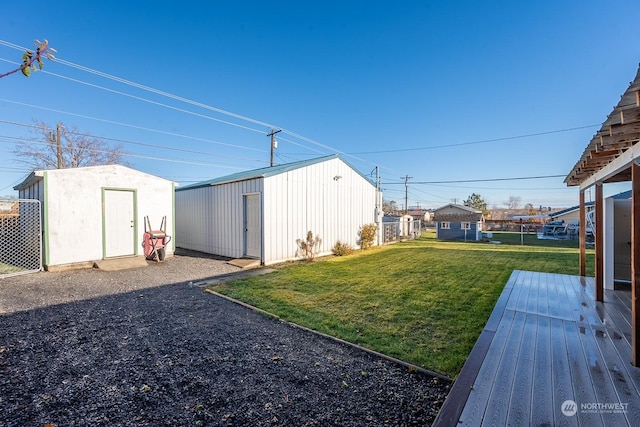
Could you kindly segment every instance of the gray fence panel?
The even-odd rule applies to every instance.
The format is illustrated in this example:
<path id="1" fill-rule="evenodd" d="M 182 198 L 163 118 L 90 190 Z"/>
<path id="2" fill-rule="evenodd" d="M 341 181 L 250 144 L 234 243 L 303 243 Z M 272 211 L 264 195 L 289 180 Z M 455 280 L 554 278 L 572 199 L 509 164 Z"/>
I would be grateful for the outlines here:
<path id="1" fill-rule="evenodd" d="M 383 222 L 382 224 L 383 242 L 384 244 L 402 240 L 414 239 L 420 237 L 421 233 L 421 220 L 414 220 L 407 222 L 395 221 Z"/>
<path id="2" fill-rule="evenodd" d="M 41 271 L 42 267 L 41 218 L 41 209 L 39 200 L 21 199 L 0 199 L 0 277 L 4 277 L 21 274 Z"/>

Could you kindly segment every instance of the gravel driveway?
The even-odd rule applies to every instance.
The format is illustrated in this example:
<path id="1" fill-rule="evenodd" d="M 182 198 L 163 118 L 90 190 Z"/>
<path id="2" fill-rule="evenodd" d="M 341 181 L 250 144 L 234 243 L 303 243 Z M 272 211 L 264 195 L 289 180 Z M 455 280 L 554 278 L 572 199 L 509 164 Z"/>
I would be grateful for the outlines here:
<path id="1" fill-rule="evenodd" d="M 449 389 L 450 382 L 397 366 L 386 360 L 281 322 L 203 291 L 189 282 L 239 270 L 219 260 L 186 255 L 176 256 L 145 268 L 111 272 L 92 270 L 34 274 L 0 279 L 0 426 L 74 426 L 78 425 L 191 426 L 347 426 L 422 425 L 431 424 Z"/>

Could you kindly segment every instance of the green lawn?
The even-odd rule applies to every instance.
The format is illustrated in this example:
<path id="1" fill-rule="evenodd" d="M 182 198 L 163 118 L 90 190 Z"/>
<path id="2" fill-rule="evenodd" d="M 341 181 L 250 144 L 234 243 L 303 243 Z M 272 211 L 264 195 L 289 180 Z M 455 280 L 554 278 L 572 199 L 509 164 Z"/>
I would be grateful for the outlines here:
<path id="1" fill-rule="evenodd" d="M 24 270 L 24 268 L 19 267 L 8 264 L 2 263 L 0 261 L 0 274 L 7 274 L 19 272 Z"/>
<path id="2" fill-rule="evenodd" d="M 435 240 L 435 233 L 426 233 L 419 239 L 359 252 L 345 257 L 329 257 L 313 263 L 300 262 L 281 265 L 275 273 L 210 287 L 215 290 L 275 314 L 287 320 L 375 350 L 425 368 L 453 377 L 457 375 L 485 324 L 511 272 L 516 269 L 577 275 L 579 270 L 579 252 L 575 247 L 558 247 L 558 241 L 538 241 L 521 246 L 518 233 L 516 243 L 510 234 L 494 233 L 494 240 L 504 240 L 504 244 L 444 242 Z M 589 250 L 587 271 L 593 271 L 593 252 Z"/>

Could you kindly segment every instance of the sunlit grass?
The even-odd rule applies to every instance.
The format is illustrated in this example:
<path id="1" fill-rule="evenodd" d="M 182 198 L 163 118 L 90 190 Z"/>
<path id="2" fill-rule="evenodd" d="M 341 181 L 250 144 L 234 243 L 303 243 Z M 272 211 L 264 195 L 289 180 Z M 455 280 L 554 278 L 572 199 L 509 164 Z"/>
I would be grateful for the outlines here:
<path id="1" fill-rule="evenodd" d="M 16 273 L 22 271 L 24 271 L 24 268 L 18 267 L 13 265 L 2 263 L 0 263 L 0 274 L 7 274 Z"/>
<path id="2" fill-rule="evenodd" d="M 314 263 L 293 263 L 281 266 L 271 274 L 211 287 L 215 290 L 276 314 L 285 319 L 452 377 L 457 375 L 485 324 L 509 276 L 514 269 L 577 275 L 579 270 L 578 249 L 544 246 L 449 242 L 437 241 L 431 232 L 416 240 L 359 252 L 345 257 L 326 258 Z M 593 271 L 593 254 L 588 255 L 588 271 Z M 494 240 L 500 239 L 494 232 Z"/>

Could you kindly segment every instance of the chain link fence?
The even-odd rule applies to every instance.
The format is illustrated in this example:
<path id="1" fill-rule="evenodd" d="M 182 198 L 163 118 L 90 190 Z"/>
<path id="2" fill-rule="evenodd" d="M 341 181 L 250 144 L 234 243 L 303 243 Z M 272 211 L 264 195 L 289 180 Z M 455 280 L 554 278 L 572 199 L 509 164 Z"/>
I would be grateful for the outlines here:
<path id="1" fill-rule="evenodd" d="M 41 220 L 40 202 L 36 200 L 14 199 L 0 199 L 0 277 L 3 277 L 40 271 L 42 267 Z"/>

